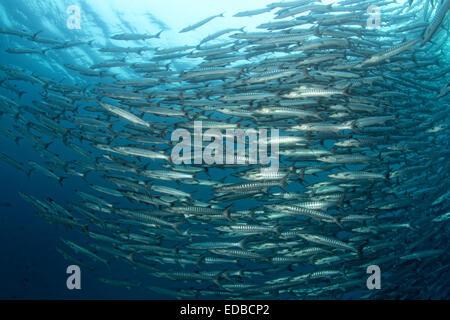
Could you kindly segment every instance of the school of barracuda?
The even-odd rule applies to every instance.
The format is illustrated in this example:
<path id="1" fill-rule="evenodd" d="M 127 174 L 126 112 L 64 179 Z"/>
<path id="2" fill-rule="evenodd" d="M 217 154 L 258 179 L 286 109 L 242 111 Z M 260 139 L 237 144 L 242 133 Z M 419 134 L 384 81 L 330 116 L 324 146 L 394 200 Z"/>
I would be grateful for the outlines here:
<path id="1" fill-rule="evenodd" d="M 1 86 L 11 92 L 11 96 L 0 96 L 0 115 L 14 121 L 14 130 L 1 129 L 2 134 L 20 144 L 29 139 L 42 160 L 13 159 L 4 149 L 0 154 L 3 162 L 31 176 L 40 174 L 56 179 L 64 189 L 66 179 L 84 179 L 86 188 L 74 190 L 71 202 L 39 198 L 24 190 L 20 194 L 40 218 L 81 232 L 85 242 L 62 237 L 57 250 L 70 261 L 98 272 L 100 281 L 129 288 L 145 288 L 164 296 L 179 298 L 283 298 L 288 299 L 339 298 L 358 290 L 360 298 L 380 298 L 449 297 L 449 128 L 449 41 L 448 0 L 409 1 L 401 5 L 391 0 L 344 0 L 332 6 L 308 0 L 275 2 L 262 9 L 236 13 L 236 19 L 270 12 L 274 18 L 258 26 L 259 32 L 247 32 L 245 28 L 216 31 L 195 46 L 158 48 L 160 32 L 149 34 L 117 34 L 110 37 L 125 45 L 98 47 L 93 40 L 73 42 L 46 38 L 43 34 L 0 28 L 0 37 L 19 37 L 29 42 L 29 48 L 7 48 L 6 53 L 47 59 L 50 52 L 76 46 L 113 56 L 89 67 L 68 61 L 64 66 L 77 77 L 91 77 L 88 87 L 52 79 L 12 65 L 1 64 Z M 193 121 L 203 121 L 205 128 L 280 128 L 280 167 L 277 173 L 261 170 L 261 165 L 175 165 L 171 159 L 171 133 L 177 128 L 192 128 Z M 131 278 L 101 276 L 118 259 L 147 277 L 149 281 L 135 281 Z M 367 266 L 378 265 L 383 273 L 382 290 L 366 290 Z M 41 98 L 26 106 L 21 101 L 20 83 L 28 82 L 41 89 Z M 390 29 L 367 28 L 368 6 L 382 7 L 381 25 Z M 181 32 L 194 32 L 214 19 L 222 19 L 221 13 L 184 28 Z M 134 77 L 122 78 L 113 72 L 118 69 L 134 73 Z M 191 66 L 180 71 L 173 62 L 188 61 Z M 66 150 L 51 151 L 59 141 Z"/>

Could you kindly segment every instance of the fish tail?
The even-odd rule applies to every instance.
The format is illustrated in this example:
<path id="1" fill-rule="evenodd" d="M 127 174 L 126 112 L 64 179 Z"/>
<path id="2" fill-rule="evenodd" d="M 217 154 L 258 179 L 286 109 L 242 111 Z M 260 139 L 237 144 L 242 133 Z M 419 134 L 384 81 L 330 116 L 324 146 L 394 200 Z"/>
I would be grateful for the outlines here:
<path id="1" fill-rule="evenodd" d="M 29 39 L 32 40 L 36 39 L 37 35 L 43 32 L 42 30 L 39 31 L 33 34 L 31 38 Z"/>
<path id="2" fill-rule="evenodd" d="M 345 96 L 349 96 L 350 95 L 349 92 L 351 88 L 351 86 L 347 86 L 343 91 L 343 93 Z"/>
<path id="3" fill-rule="evenodd" d="M 230 205 L 226 207 L 223 213 L 225 217 L 228 221 L 232 221 L 230 214 L 230 210 L 233 205 L 234 204 L 230 204 Z"/>
<path id="4" fill-rule="evenodd" d="M 386 173 L 385 174 L 385 179 L 389 181 L 390 180 L 391 170 L 388 166 Z"/>
<path id="5" fill-rule="evenodd" d="M 287 175 L 281 180 L 280 187 L 283 191 L 288 192 L 286 188 L 287 181 L 288 179 L 288 175 Z"/>
<path id="6" fill-rule="evenodd" d="M 126 259 L 132 263 L 135 263 L 134 258 L 134 256 L 135 252 L 131 252 L 130 254 L 126 256 Z"/>
<path id="7" fill-rule="evenodd" d="M 344 227 L 341 222 L 342 217 L 334 217 L 334 219 L 333 219 L 336 224 L 342 229 L 344 229 Z"/>
<path id="8" fill-rule="evenodd" d="M 173 228 L 179 235 L 183 235 L 182 234 L 179 229 L 179 226 L 183 223 L 179 222 L 174 224 L 173 223 Z"/>
<path id="9" fill-rule="evenodd" d="M 20 100 L 22 96 L 25 92 L 26 91 L 19 91 L 17 95 L 18 95 L 19 100 Z"/>
<path id="10" fill-rule="evenodd" d="M 246 249 L 246 245 L 248 241 L 245 237 L 244 239 L 241 240 L 238 245 L 241 249 L 245 250 Z"/>
<path id="11" fill-rule="evenodd" d="M 275 229 L 274 228 L 276 234 L 278 235 L 282 234 L 281 233 L 279 226 L 276 226 Z"/>
<path id="12" fill-rule="evenodd" d="M 301 168 L 299 174 L 298 172 L 298 177 L 299 181 L 303 181 L 304 180 L 305 170 L 306 170 L 305 168 Z M 290 170 L 295 172 L 295 168 L 294 164 L 291 168 L 292 169 Z"/>
<path id="13" fill-rule="evenodd" d="M 34 168 L 30 168 L 26 173 L 28 179 L 30 179 L 31 174 L 35 169 Z"/>
<path id="14" fill-rule="evenodd" d="M 63 180 L 68 179 L 65 177 L 60 177 L 59 176 L 58 181 L 61 187 L 63 186 Z"/>

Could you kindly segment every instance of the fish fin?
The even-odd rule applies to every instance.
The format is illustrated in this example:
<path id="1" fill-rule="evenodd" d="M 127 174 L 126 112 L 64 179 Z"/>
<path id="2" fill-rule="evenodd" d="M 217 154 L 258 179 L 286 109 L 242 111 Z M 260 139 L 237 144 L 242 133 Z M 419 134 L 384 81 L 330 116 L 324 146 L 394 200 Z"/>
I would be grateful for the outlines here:
<path id="1" fill-rule="evenodd" d="M 279 235 L 281 234 L 280 230 L 278 226 L 276 226 L 275 228 L 275 232 L 278 236 Z"/>
<path id="2" fill-rule="evenodd" d="M 20 140 L 24 138 L 22 137 L 17 136 L 17 137 L 14 138 L 14 142 L 17 144 L 19 144 Z"/>
<path id="3" fill-rule="evenodd" d="M 304 180 L 305 172 L 306 169 L 305 168 L 301 168 L 299 173 L 298 174 L 298 178 L 300 181 Z M 294 164 L 291 168 L 291 170 L 294 170 L 295 172 L 295 168 Z"/>
<path id="4" fill-rule="evenodd" d="M 343 91 L 343 93 L 345 96 L 349 96 L 350 95 L 349 92 L 351 88 L 351 86 L 347 86 Z"/>
<path id="5" fill-rule="evenodd" d="M 205 167 L 205 173 L 208 177 L 212 177 L 211 176 L 209 172 L 209 168 L 207 167 Z"/>
<path id="6" fill-rule="evenodd" d="M 311 79 L 313 78 L 309 73 L 306 68 L 303 70 L 303 72 L 304 76 Z"/>
<path id="7" fill-rule="evenodd" d="M 344 228 L 340 220 L 341 220 L 341 217 L 334 217 L 334 219 L 333 219 L 336 224 L 342 229 L 344 229 Z"/>
<path id="8" fill-rule="evenodd" d="M 32 40 L 36 39 L 37 35 L 43 32 L 42 30 L 39 31 L 33 34 L 31 38 L 29 39 Z"/>
<path id="9" fill-rule="evenodd" d="M 46 150 L 47 150 L 49 146 L 54 142 L 52 140 L 51 142 L 44 144 L 43 148 Z M 66 163 L 65 167 L 67 165 Z"/>
<path id="10" fill-rule="evenodd" d="M 233 205 L 234 204 L 230 204 L 230 205 L 226 207 L 223 213 L 226 219 L 230 221 L 232 221 L 230 214 L 230 210 Z"/>
<path id="11" fill-rule="evenodd" d="M 286 188 L 286 184 L 288 179 L 288 175 L 287 175 L 281 180 L 280 187 L 283 191 L 288 192 Z"/>
<path id="12" fill-rule="evenodd" d="M 173 229 L 179 234 L 182 235 L 182 234 L 179 230 L 179 225 L 183 224 L 180 222 L 176 223 L 173 225 Z"/>
<path id="13" fill-rule="evenodd" d="M 33 170 L 36 170 L 34 168 L 30 168 L 26 173 L 28 179 L 29 179 L 31 174 Z"/>
<path id="14" fill-rule="evenodd" d="M 391 170 L 388 166 L 385 176 L 386 180 L 390 181 L 388 180 L 390 180 Z"/>
<path id="15" fill-rule="evenodd" d="M 59 176 L 58 181 L 61 187 L 63 186 L 63 180 L 67 179 L 67 177 L 60 177 Z"/>
<path id="16" fill-rule="evenodd" d="M 250 209 L 250 219 L 254 222 L 259 222 L 255 219 L 254 215 L 255 211 L 255 209 Z"/>
<path id="17" fill-rule="evenodd" d="M 87 224 L 83 226 L 82 231 L 83 232 L 87 234 L 89 231 L 89 225 Z"/>
<path id="18" fill-rule="evenodd" d="M 204 255 L 202 255 L 196 259 L 195 265 L 198 267 L 200 267 L 201 262 L 202 263 L 204 259 Z"/>
<path id="19" fill-rule="evenodd" d="M 239 247 L 240 248 L 244 250 L 246 249 L 246 245 L 248 241 L 247 238 L 245 238 L 241 240 L 238 245 Z"/>

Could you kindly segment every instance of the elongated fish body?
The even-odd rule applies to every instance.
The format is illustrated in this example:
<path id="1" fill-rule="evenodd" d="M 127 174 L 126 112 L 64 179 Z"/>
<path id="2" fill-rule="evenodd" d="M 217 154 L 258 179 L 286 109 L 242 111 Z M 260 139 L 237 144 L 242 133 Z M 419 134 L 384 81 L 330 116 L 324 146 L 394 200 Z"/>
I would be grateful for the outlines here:
<path id="1" fill-rule="evenodd" d="M 303 88 L 302 87 L 288 94 L 283 96 L 283 98 L 294 99 L 302 98 L 321 97 L 329 97 L 339 95 L 346 95 L 345 91 L 341 90 L 325 89 Z"/>
<path id="2" fill-rule="evenodd" d="M 170 162 L 170 157 L 162 153 L 153 151 L 146 149 L 131 147 L 119 146 L 121 147 L 113 147 L 109 148 L 110 151 L 124 155 L 140 157 L 151 159 L 160 159 L 165 160 Z"/>
<path id="3" fill-rule="evenodd" d="M 276 206 L 272 206 L 272 208 L 278 211 L 301 215 L 309 217 L 320 221 L 324 221 L 333 222 L 341 226 L 337 219 L 334 217 L 317 210 L 303 207 L 299 206 L 289 205 L 274 205 Z"/>
<path id="4" fill-rule="evenodd" d="M 142 34 L 127 33 L 119 34 L 112 36 L 111 39 L 118 40 L 123 40 L 127 41 L 134 40 L 146 40 L 154 38 L 159 38 L 162 31 L 160 31 L 160 32 L 154 35 Z"/>
<path id="5" fill-rule="evenodd" d="M 272 10 L 272 8 L 261 8 L 263 9 L 259 9 L 244 11 L 240 12 L 232 16 L 235 17 L 247 17 L 262 14 L 268 12 Z"/>
<path id="6" fill-rule="evenodd" d="M 91 258 L 97 261 L 104 263 L 104 264 L 108 265 L 108 261 L 105 259 L 99 256 L 87 249 L 69 240 L 61 239 L 68 247 L 72 248 L 75 252 L 79 252 L 85 254 Z"/>
<path id="7" fill-rule="evenodd" d="M 180 207 L 172 207 L 168 209 L 172 212 L 175 212 L 181 214 L 205 215 L 219 215 L 224 214 L 225 218 L 231 221 L 230 215 L 230 211 L 231 206 L 228 207 L 223 210 L 222 209 L 218 209 L 206 207 L 192 206 L 184 206 Z"/>
<path id="8" fill-rule="evenodd" d="M 318 162 L 319 161 L 330 163 L 346 163 L 353 164 L 364 163 L 368 163 L 374 160 L 373 158 L 367 156 L 361 155 L 347 155 L 341 154 L 343 155 L 335 155 L 322 157 L 318 158 Z"/>
<path id="9" fill-rule="evenodd" d="M 216 15 L 204 19 L 196 23 L 185 28 L 180 31 L 180 33 L 183 33 L 191 31 L 196 29 L 204 25 L 214 19 L 218 17 L 223 17 L 223 13 Z"/>
<path id="10" fill-rule="evenodd" d="M 408 41 L 410 42 L 400 44 L 391 48 L 384 52 L 374 55 L 363 62 L 358 66 L 359 68 L 368 65 L 378 64 L 388 60 L 395 56 L 400 54 L 408 50 L 414 51 L 413 50 L 414 45 L 418 43 L 421 39 L 415 39 L 411 41 Z"/>
<path id="11" fill-rule="evenodd" d="M 236 224 L 236 225 L 225 226 L 221 227 L 217 227 L 217 230 L 225 232 L 241 234 L 250 234 L 269 233 L 273 233 L 273 232 L 277 233 L 280 231 L 277 229 L 275 229 L 271 227 L 255 225 L 240 224 Z"/>
<path id="12" fill-rule="evenodd" d="M 194 179 L 194 175 L 191 173 L 173 171 L 155 170 L 144 170 L 146 171 L 142 171 L 139 173 L 147 177 L 164 180 L 171 180 L 190 179 Z"/>
<path id="13" fill-rule="evenodd" d="M 441 24 L 444 19 L 450 8 L 450 1 L 448 0 L 444 0 L 440 5 L 433 19 L 425 31 L 423 37 L 421 44 L 421 46 L 424 46 L 433 36 Z"/>
<path id="14" fill-rule="evenodd" d="M 132 113 L 122 109 L 113 105 L 102 102 L 99 102 L 101 106 L 107 110 L 108 111 L 133 123 L 144 126 L 144 127 L 151 128 L 151 124 L 148 123 L 143 120 Z"/>
<path id="15" fill-rule="evenodd" d="M 31 49 L 21 48 L 9 48 L 5 51 L 12 54 L 45 54 L 46 50 Z"/>
<path id="16" fill-rule="evenodd" d="M 337 179 L 348 180 L 383 180 L 387 179 L 386 175 L 375 173 L 359 171 L 349 171 L 345 172 L 341 172 L 334 174 L 330 174 L 329 177 Z"/>
<path id="17" fill-rule="evenodd" d="M 188 25 L 186 16 L 210 9 L 194 7 L 201 2 L 178 0 L 178 9 L 186 9 L 185 15 L 159 1 L 150 1 L 143 12 L 118 13 L 118 0 L 96 8 L 95 17 L 84 9 L 78 21 L 77 5 L 66 9 L 67 21 L 61 19 L 60 7 L 47 8 L 42 32 L 37 21 L 22 18 L 27 11 L 18 0 L 15 7 L 1 6 L 0 39 L 5 47 L 0 54 L 0 168 L 4 199 L 0 199 L 0 221 L 31 212 L 33 220 L 14 217 L 24 228 L 10 228 L 2 244 L 10 256 L 1 257 L 19 262 L 14 254 L 15 231 L 27 230 L 36 252 L 21 248 L 33 260 L 43 243 L 35 237 L 44 231 L 39 224 L 29 225 L 36 218 L 52 225 L 47 235 L 61 234 L 55 247 L 68 263 L 91 271 L 104 287 L 130 289 L 129 293 L 164 299 L 324 299 L 449 299 L 449 240 L 450 202 L 449 47 L 448 15 L 450 0 L 343 0 L 337 1 L 281 0 L 255 8 L 256 1 L 242 1 L 242 8 L 222 14 L 194 18 L 197 22 L 180 30 L 178 26 Z M 190 304 L 180 309 L 181 314 L 212 316 L 212 310 Z M 376 265 L 382 269 L 381 290 L 366 290 L 378 285 Z M 18 280 L 23 268 L 4 269 Z M 35 276 L 48 271 L 39 263 L 32 268 Z M 11 292 L 24 293 L 24 284 L 18 281 Z M 110 291 L 126 298 L 126 291 Z M 73 273 L 67 282 L 76 282 Z M 58 36 L 58 29 L 69 29 Z M 56 20 L 65 25 L 51 25 Z"/>
<path id="18" fill-rule="evenodd" d="M 300 234 L 300 238 L 301 237 L 306 240 L 314 243 L 321 244 L 326 246 L 333 247 L 341 249 L 348 250 L 355 252 L 358 252 L 357 249 L 350 245 L 346 244 L 346 243 L 339 240 L 322 236 L 318 235 L 304 234 Z"/>
<path id="19" fill-rule="evenodd" d="M 242 183 L 227 185 L 222 186 L 215 189 L 216 194 L 217 193 L 235 193 L 244 191 L 259 190 L 264 190 L 276 186 L 285 189 L 286 179 L 284 178 L 283 180 L 269 181 L 254 182 L 246 183 Z"/>
<path id="20" fill-rule="evenodd" d="M 401 256 L 400 259 L 405 261 L 409 260 L 413 260 L 415 259 L 419 260 L 427 257 L 437 255 L 441 255 L 443 252 L 443 250 L 425 250 L 427 251 L 422 251 L 413 253 L 408 255 Z"/>
<path id="21" fill-rule="evenodd" d="M 264 260 L 267 259 L 263 256 L 257 253 L 236 249 L 237 250 L 231 249 L 213 249 L 210 251 L 216 254 L 237 258 L 252 260 Z"/>
<path id="22" fill-rule="evenodd" d="M 243 242 L 204 242 L 200 243 L 195 243 L 187 246 L 189 248 L 197 250 L 204 250 L 223 249 L 228 249 L 234 247 L 238 247 L 242 248 L 243 246 Z"/>

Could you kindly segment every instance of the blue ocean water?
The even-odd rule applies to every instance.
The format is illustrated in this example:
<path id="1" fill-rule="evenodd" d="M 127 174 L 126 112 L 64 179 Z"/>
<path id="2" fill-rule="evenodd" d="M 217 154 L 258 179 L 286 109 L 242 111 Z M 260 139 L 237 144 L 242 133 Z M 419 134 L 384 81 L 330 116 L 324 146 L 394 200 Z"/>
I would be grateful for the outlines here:
<path id="1" fill-rule="evenodd" d="M 33 215 L 31 207 L 18 196 L 18 191 L 26 191 L 44 198 L 49 197 L 70 200 L 74 195 L 62 189 L 53 179 L 37 174 L 28 179 L 24 173 L 18 173 L 2 163 L 0 167 L 2 186 L 1 201 L 12 205 L 0 207 L 1 213 L 0 235 L 1 239 L 1 283 L 0 298 L 8 299 L 162 299 L 171 297 L 141 289 L 129 290 L 125 288 L 108 286 L 97 280 L 97 275 L 83 268 L 82 277 L 82 290 L 68 290 L 66 284 L 66 269 L 70 264 L 55 250 L 60 235 L 68 231 L 63 227 L 52 225 Z M 94 40 L 100 46 L 110 44 L 109 35 L 123 32 L 154 33 L 164 29 L 165 33 L 161 48 L 196 43 L 212 29 L 207 29 L 188 36 L 178 34 L 178 30 L 207 16 L 216 14 L 218 9 L 232 13 L 263 5 L 262 1 L 230 1 L 226 4 L 207 1 L 196 1 L 188 3 L 184 1 L 103 1 L 51 1 L 31 3 L 27 1 L 6 0 L 0 4 L 1 26 L 21 30 L 26 29 L 33 33 L 40 31 L 48 38 L 61 39 L 67 41 Z M 28 56 L 3 55 L 4 50 L 21 44 L 20 39 L 13 37 L 3 37 L 0 49 L 2 53 L 1 63 L 14 65 L 37 72 L 47 77 L 79 84 L 81 79 L 74 79 L 72 75 L 64 71 L 63 63 L 91 64 L 104 58 L 102 54 L 94 51 L 87 53 L 82 47 L 54 54 L 50 63 Z M 24 143 L 18 145 L 2 136 L 1 141 L 2 151 L 17 159 L 39 160 L 30 144 Z M 67 29 L 67 21 L 70 16 L 66 11 L 70 5 L 78 5 L 81 9 L 81 29 Z M 39 97 L 39 91 L 33 86 L 22 82 L 19 86 L 20 90 L 28 92 L 23 98 L 22 103 L 26 104 Z M 122 265 L 110 271 L 111 275 L 118 274 L 125 279 L 134 277 L 129 267 Z M 85 183 L 81 181 L 69 181 L 65 187 L 69 189 L 85 188 Z M 215 29 L 231 26 L 230 21 L 217 21 L 211 26 Z M 6 119 L 2 119 L 2 128 L 6 128 L 12 124 Z M 81 83 L 86 86 L 91 79 L 84 77 Z M 84 239 L 80 234 L 71 234 L 77 239 Z M 2 94 L 9 96 L 11 92 L 2 90 Z"/>
<path id="2" fill-rule="evenodd" d="M 162 30 L 161 38 L 136 43 L 153 48 L 165 49 L 177 46 L 194 45 L 213 32 L 227 28 L 240 28 L 244 26 L 247 32 L 255 32 L 257 26 L 271 19 L 272 13 L 237 19 L 231 16 L 237 12 L 261 8 L 273 2 L 265 0 L 241 1 L 172 0 L 144 1 L 108 1 L 104 0 L 92 1 L 51 0 L 43 2 L 32 2 L 20 0 L 5 0 L 0 3 L 0 27 L 15 30 L 25 30 L 32 34 L 39 32 L 38 37 L 68 41 L 93 41 L 92 47 L 85 45 L 47 52 L 45 56 L 30 54 L 9 54 L 4 51 L 9 48 L 30 47 L 30 40 L 10 35 L 1 35 L 0 50 L 1 64 L 19 67 L 45 79 L 51 79 L 80 87 L 97 86 L 99 79 L 82 76 L 66 68 L 64 64 L 87 66 L 113 58 L 115 54 L 105 54 L 95 49 L 113 45 L 132 46 L 126 43 L 111 40 L 109 36 L 120 33 L 155 34 Z M 159 299 L 172 298 L 163 292 L 156 293 L 144 288 L 129 288 L 107 285 L 98 280 L 99 277 L 114 278 L 164 287 L 164 282 L 123 262 L 114 262 L 108 267 L 80 256 L 94 271 L 82 266 L 82 290 L 68 290 L 66 286 L 66 269 L 71 263 L 55 250 L 61 245 L 60 237 L 82 242 L 87 238 L 83 234 L 45 221 L 34 214 L 32 207 L 19 196 L 18 192 L 30 194 L 39 199 L 52 198 L 60 203 L 81 201 L 72 190 L 89 191 L 88 184 L 101 184 L 101 178 L 90 172 L 88 182 L 78 177 L 69 177 L 61 186 L 56 180 L 33 171 L 29 176 L 1 161 L 0 168 L 1 186 L 0 205 L 0 299 Z M 25 137 L 17 143 L 4 135 L 0 135 L 1 152 L 21 162 L 34 161 L 39 162 L 43 160 L 33 148 L 34 143 Z M 27 82 L 19 81 L 15 83 L 18 90 L 25 92 L 20 99 L 10 90 L 0 87 L 0 94 L 18 102 L 19 106 L 32 105 L 34 100 L 41 100 L 41 87 Z M 449 224 L 448 219 L 438 231 L 440 233 L 438 247 L 445 250 L 439 265 L 442 269 L 440 281 L 444 284 L 450 283 L 448 247 Z M 449 290 L 439 290 L 440 286 L 420 280 L 414 284 L 415 289 L 414 298 L 448 298 Z M 67 24 L 70 15 L 66 9 L 74 4 L 81 9 L 81 29 L 68 29 Z M 178 33 L 181 29 L 202 19 L 223 12 L 225 17 L 211 21 L 207 25 L 189 33 Z M 440 171 L 442 179 L 439 192 L 432 191 L 433 200 L 448 191 L 448 159 Z M 54 141 L 48 149 L 64 158 L 69 155 L 60 141 Z M 440 206 L 426 213 L 437 216 L 449 212 L 448 196 Z M 188 70 L 196 65 L 192 62 L 173 61 L 171 68 L 178 71 Z M 183 191 L 200 193 L 207 198 L 211 195 L 210 189 L 183 185 Z M 0 121 L 2 130 L 14 130 L 15 124 L 11 117 L 3 116 Z M 130 62 L 146 62 L 151 53 L 125 55 Z M 335 298 L 359 298 L 368 292 L 364 291 L 337 294 Z M 446 63 L 439 66 L 443 70 L 448 70 L 448 50 L 450 45 L 447 40 L 438 54 L 447 55 Z M 242 210 L 255 206 L 255 201 L 246 199 L 232 208 Z M 410 274 L 404 281 L 414 281 L 415 269 L 402 263 L 405 275 Z M 436 109 L 448 111 L 449 101 L 448 96 L 439 100 Z M 448 157 L 448 143 L 433 146 L 433 150 L 442 151 L 442 157 Z M 121 68 L 112 68 L 118 78 L 125 78 L 131 74 Z M 228 173 L 211 168 L 210 175 L 219 180 Z M 152 161 L 142 161 L 140 165 L 149 164 L 148 169 L 158 167 Z M 448 133 L 448 114 L 441 123 L 445 125 L 444 133 Z M 127 207 L 131 205 L 127 199 L 121 199 L 117 202 Z M 310 176 L 307 181 L 311 184 L 322 180 Z M 289 187 L 290 192 L 302 191 L 302 187 Z M 47 47 L 43 44 L 32 44 L 35 49 Z M 436 80 L 436 86 L 442 87 L 442 77 Z M 426 1 L 413 1 L 413 6 L 421 5 Z M 381 298 L 391 298 L 390 292 L 386 292 Z M 239 182 L 234 177 L 226 182 Z M 418 120 L 424 120 L 425 116 L 419 114 Z M 448 82 L 448 71 L 443 78 Z M 444 23 L 448 27 L 448 16 Z M 434 5 L 438 5 L 439 1 L 433 1 Z M 432 235 L 437 230 L 429 230 Z M 434 249 L 432 242 L 428 247 Z M 429 144 L 436 143 L 430 139 Z M 100 79 L 105 82 L 112 80 Z"/>

